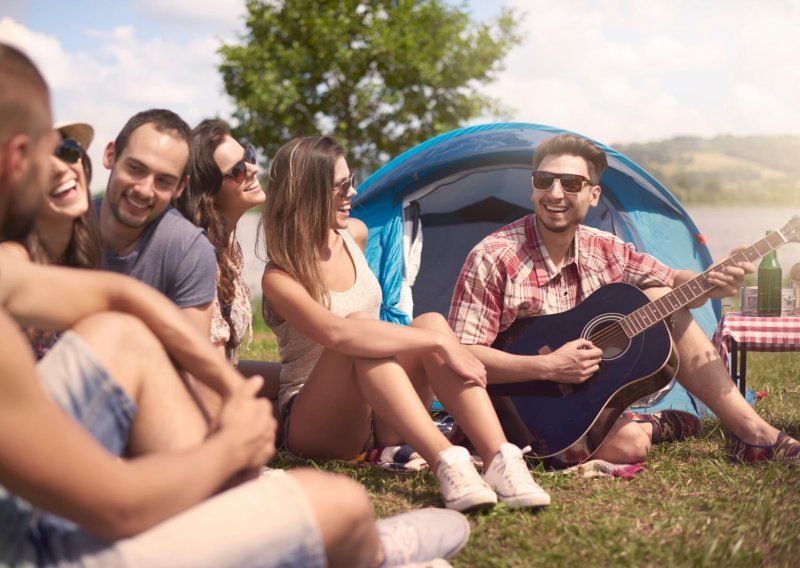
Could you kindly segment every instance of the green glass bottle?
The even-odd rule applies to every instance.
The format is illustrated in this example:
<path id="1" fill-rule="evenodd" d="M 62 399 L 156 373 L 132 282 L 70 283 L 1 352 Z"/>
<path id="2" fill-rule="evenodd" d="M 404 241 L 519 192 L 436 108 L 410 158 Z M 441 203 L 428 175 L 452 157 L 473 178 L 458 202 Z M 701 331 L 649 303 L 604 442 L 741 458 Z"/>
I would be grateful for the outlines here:
<path id="1" fill-rule="evenodd" d="M 763 257 L 759 265 L 757 281 L 758 295 L 758 307 L 757 312 L 759 316 L 781 316 L 782 290 L 782 272 L 781 267 L 778 261 L 776 251 L 774 250 Z M 768 235 L 773 231 L 768 231 Z"/>

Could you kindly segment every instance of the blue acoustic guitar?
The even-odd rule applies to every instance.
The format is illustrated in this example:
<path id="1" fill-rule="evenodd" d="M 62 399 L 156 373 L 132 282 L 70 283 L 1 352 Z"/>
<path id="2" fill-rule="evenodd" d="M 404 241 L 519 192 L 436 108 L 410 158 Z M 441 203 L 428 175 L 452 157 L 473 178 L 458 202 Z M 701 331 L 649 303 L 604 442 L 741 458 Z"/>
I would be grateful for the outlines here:
<path id="1" fill-rule="evenodd" d="M 614 283 L 603 286 L 574 308 L 563 313 L 519 319 L 497 337 L 492 347 L 514 354 L 531 355 L 548 353 L 575 339 L 586 338 L 603 351 L 600 369 L 581 385 L 538 380 L 490 385 L 488 390 L 507 437 L 520 447 L 531 445 L 533 457 L 541 459 L 549 466 L 562 467 L 576 464 L 589 459 L 606 437 L 616 420 L 632 403 L 665 387 L 677 372 L 678 359 L 665 319 L 712 289 L 706 278 L 707 272 L 742 261 L 752 262 L 787 242 L 800 240 L 800 216 L 795 216 L 782 230 L 773 233 L 679 286 L 659 299 L 652 301 L 638 288 L 624 283 Z"/>

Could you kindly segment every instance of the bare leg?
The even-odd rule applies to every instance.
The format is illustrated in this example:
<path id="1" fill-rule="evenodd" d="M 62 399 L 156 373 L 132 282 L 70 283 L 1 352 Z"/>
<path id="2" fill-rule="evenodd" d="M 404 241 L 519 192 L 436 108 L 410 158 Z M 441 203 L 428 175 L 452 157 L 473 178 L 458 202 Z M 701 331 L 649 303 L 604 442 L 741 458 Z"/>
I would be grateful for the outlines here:
<path id="1" fill-rule="evenodd" d="M 469 438 L 485 464 L 489 464 L 499 450 L 501 445 L 507 441 L 486 390 L 476 385 L 467 383 L 446 366 L 439 356 L 432 354 L 421 358 L 420 362 L 424 369 L 424 375 L 445 408 L 456 420 Z M 428 313 L 416 318 L 410 325 L 447 334 L 453 334 L 452 330 L 442 316 L 436 313 Z M 411 362 L 407 364 L 413 369 Z"/>
<path id="2" fill-rule="evenodd" d="M 778 431 L 761 418 L 743 397 L 729 375 L 711 342 L 687 310 L 680 310 L 674 315 L 672 332 L 673 340 L 681 361 L 677 377 L 679 383 L 706 404 L 733 433 L 749 444 L 773 445 L 777 439 Z M 651 447 L 649 425 L 633 423 L 621 417 L 594 456 L 615 463 L 630 463 L 643 460 Z M 653 300 L 670 291 L 664 288 L 653 288 L 644 291 Z"/>
<path id="3" fill-rule="evenodd" d="M 779 431 L 760 417 L 741 394 L 729 375 L 721 359 L 706 335 L 695 321 L 688 310 L 684 309 L 675 313 L 672 334 L 674 343 L 681 361 L 677 377 L 678 382 L 707 405 L 734 434 L 744 441 L 751 444 L 770 445 L 776 442 Z M 645 291 L 650 298 L 657 298 L 670 290 L 662 288 L 653 288 Z"/>
<path id="4" fill-rule="evenodd" d="M 398 359 L 399 362 L 409 379 L 424 409 L 429 409 L 433 401 L 434 393 L 427 379 L 421 360 L 417 359 Z M 391 420 L 386 420 L 377 413 L 373 413 L 373 420 L 377 440 L 380 440 L 380 445 L 398 445 L 404 443 L 403 436 L 396 431 L 391 424 Z"/>
<path id="5" fill-rule="evenodd" d="M 288 475 L 292 475 L 299 483 L 308 497 L 319 525 L 329 565 L 334 566 L 373 566 L 382 553 L 374 516 L 367 492 L 361 485 L 344 476 L 305 469 L 291 471 Z"/>
<path id="6" fill-rule="evenodd" d="M 451 446 L 432 421 L 401 366 L 394 359 L 355 359 L 329 351 L 325 351 L 294 402 L 290 418 L 288 441 L 291 450 L 304 455 L 343 459 L 350 459 L 359 453 L 368 437 L 374 408 L 391 430 L 391 436 L 399 436 L 390 443 L 408 442 L 435 468 L 437 453 Z M 388 443 L 380 431 L 375 432 L 380 444 Z"/>
<path id="7" fill-rule="evenodd" d="M 637 423 L 621 415 L 605 439 L 592 457 L 614 463 L 636 463 L 644 461 L 651 447 L 652 425 L 644 423 Z"/>
<path id="8" fill-rule="evenodd" d="M 747 443 L 762 445 L 771 445 L 776 442 L 779 431 L 761 418 L 741 394 L 729 375 L 717 352 L 703 331 L 685 309 L 676 314 L 673 335 L 681 360 L 681 365 L 677 379 L 687 390 L 705 403 L 734 434 Z"/>
<path id="9" fill-rule="evenodd" d="M 108 312 L 87 317 L 74 326 L 73 331 L 79 334 L 116 382 L 137 404 L 138 408 L 130 436 L 128 451 L 132 456 L 158 451 L 182 449 L 193 446 L 201 442 L 207 434 L 208 427 L 202 414 L 160 343 L 145 325 L 134 317 L 117 313 Z"/>
<path id="10" fill-rule="evenodd" d="M 376 414 L 386 426 L 386 432 L 382 432 L 376 423 L 376 438 L 383 444 L 387 444 L 386 435 L 397 436 L 393 443 L 407 442 L 419 452 L 435 472 L 438 465 L 438 453 L 452 446 L 434 423 L 428 411 L 428 407 L 423 404 L 402 366 L 394 359 L 377 360 L 373 359 L 362 359 L 355 362 L 360 385 L 364 396 L 370 403 Z M 392 380 L 390 389 L 385 387 Z"/>
<path id="11" fill-rule="evenodd" d="M 409 442 L 435 470 L 438 460 L 438 453 L 451 446 L 432 421 L 402 366 L 394 358 L 374 359 L 354 358 L 327 350 L 321 356 L 294 402 L 290 418 L 288 445 L 291 450 L 303 455 L 342 459 L 351 459 L 361 452 L 371 427 L 373 410 L 382 419 L 376 425 L 376 441 L 382 445 Z M 366 317 L 357 313 L 348 317 Z"/>

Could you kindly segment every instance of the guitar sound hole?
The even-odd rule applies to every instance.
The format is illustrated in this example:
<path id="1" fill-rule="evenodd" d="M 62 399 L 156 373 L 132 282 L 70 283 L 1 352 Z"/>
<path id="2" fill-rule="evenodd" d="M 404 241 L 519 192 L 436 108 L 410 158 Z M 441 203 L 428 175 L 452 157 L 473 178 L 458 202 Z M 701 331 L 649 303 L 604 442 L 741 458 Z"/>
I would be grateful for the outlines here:
<path id="1" fill-rule="evenodd" d="M 614 314 L 604 314 L 604 315 L 594 319 L 586 327 L 583 337 L 589 340 L 603 351 L 602 360 L 608 360 L 614 359 L 625 353 L 629 345 L 629 339 L 621 327 L 618 322 L 623 316 Z"/>

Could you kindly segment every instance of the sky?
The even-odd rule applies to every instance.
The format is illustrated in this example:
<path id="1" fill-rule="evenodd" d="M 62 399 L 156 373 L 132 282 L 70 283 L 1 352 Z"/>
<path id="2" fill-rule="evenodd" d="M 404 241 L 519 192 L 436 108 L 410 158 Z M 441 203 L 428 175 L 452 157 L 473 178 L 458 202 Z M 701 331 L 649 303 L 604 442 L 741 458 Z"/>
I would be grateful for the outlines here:
<path id="1" fill-rule="evenodd" d="M 708 137 L 719 135 L 800 135 L 800 0 L 467 0 L 463 4 L 476 22 L 496 17 L 502 5 L 518 10 L 523 42 L 509 53 L 495 83 L 482 89 L 499 100 L 508 110 L 505 119 L 551 125 L 579 133 L 609 145 L 659 140 L 681 135 Z M 150 107 L 166 107 L 175 110 L 192 125 L 209 116 L 230 117 L 233 108 L 217 70 L 219 44 L 237 42 L 244 32 L 244 0 L 4 0 L 0 6 L 0 39 L 26 51 L 40 68 L 51 87 L 55 121 L 90 121 L 97 133 L 90 152 L 97 173 L 92 189 L 103 189 L 106 177 L 100 163 L 101 151 L 132 114 Z M 472 123 L 493 121 L 495 117 L 482 117 Z"/>

